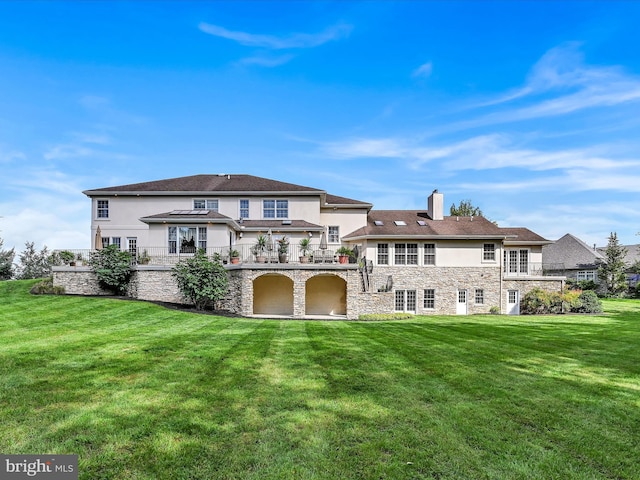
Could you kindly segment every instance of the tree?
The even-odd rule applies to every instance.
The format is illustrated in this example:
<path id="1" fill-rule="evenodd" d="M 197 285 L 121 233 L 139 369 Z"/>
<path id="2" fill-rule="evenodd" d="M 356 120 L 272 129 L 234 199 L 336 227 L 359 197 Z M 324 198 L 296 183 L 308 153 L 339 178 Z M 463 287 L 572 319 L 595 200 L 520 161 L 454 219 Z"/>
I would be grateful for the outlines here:
<path id="1" fill-rule="evenodd" d="M 51 265 L 49 261 L 50 253 L 47 247 L 45 246 L 38 252 L 35 248 L 34 242 L 25 242 L 25 250 L 19 255 L 20 263 L 20 267 L 18 275 L 18 279 L 30 279 L 43 278 L 49 276 L 51 273 Z"/>
<path id="2" fill-rule="evenodd" d="M 196 309 L 201 310 L 214 305 L 227 293 L 228 285 L 228 279 L 227 274 L 218 254 L 212 259 L 208 258 L 204 249 L 199 249 L 193 257 L 182 260 L 173 268 L 172 275 L 176 280 L 177 285 L 184 297 L 188 299 L 195 305 Z"/>
<path id="3" fill-rule="evenodd" d="M 121 251 L 117 244 L 112 244 L 103 249 L 91 253 L 89 264 L 96 275 L 101 286 L 117 294 L 123 295 L 126 294 L 131 276 L 131 254 L 127 251 Z"/>
<path id="4" fill-rule="evenodd" d="M 461 200 L 458 206 L 452 204 L 450 208 L 450 215 L 455 216 L 463 217 L 478 216 L 483 216 L 482 210 L 478 207 L 474 207 L 471 200 Z"/>
<path id="5" fill-rule="evenodd" d="M 627 289 L 627 285 L 625 271 L 627 267 L 624 260 L 627 252 L 627 249 L 620 245 L 616 232 L 612 232 L 608 240 L 608 244 L 605 250 L 605 261 L 600 267 L 598 271 L 598 276 L 605 289 L 607 295 L 615 296 L 620 294 Z"/>
<path id="6" fill-rule="evenodd" d="M 15 256 L 15 252 L 13 248 L 9 250 L 5 250 L 2 248 L 4 242 L 2 238 L 0 238 L 0 280 L 10 280 L 13 276 L 13 261 Z"/>

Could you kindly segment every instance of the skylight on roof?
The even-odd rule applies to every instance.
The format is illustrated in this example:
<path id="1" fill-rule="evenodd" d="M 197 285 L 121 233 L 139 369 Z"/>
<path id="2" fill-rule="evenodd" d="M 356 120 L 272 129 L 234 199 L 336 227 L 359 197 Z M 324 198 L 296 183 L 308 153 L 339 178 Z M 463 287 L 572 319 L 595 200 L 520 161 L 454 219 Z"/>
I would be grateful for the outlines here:
<path id="1" fill-rule="evenodd" d="M 292 221 L 290 220 L 283 220 L 282 223 L 282 225 L 291 225 L 292 223 Z"/>
<path id="2" fill-rule="evenodd" d="M 399 220 L 394 221 L 395 225 L 398 226 L 405 226 L 407 225 L 405 221 Z"/>
<path id="3" fill-rule="evenodd" d="M 378 226 L 382 226 L 384 225 L 383 221 L 377 220 L 375 220 L 374 223 L 374 225 Z"/>
<path id="4" fill-rule="evenodd" d="M 417 221 L 418 225 L 422 226 L 426 226 L 426 222 L 422 220 L 419 220 Z"/>

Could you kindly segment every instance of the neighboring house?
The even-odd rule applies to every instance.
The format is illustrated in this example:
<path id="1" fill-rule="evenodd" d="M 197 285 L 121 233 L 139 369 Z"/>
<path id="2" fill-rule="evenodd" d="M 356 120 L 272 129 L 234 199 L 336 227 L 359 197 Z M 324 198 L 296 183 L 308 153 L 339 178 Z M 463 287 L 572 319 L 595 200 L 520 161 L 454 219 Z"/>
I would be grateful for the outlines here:
<path id="1" fill-rule="evenodd" d="M 638 283 L 640 283 L 640 272 L 633 271 L 632 268 L 640 265 L 640 244 L 636 244 L 634 245 L 622 245 L 626 250 L 624 261 L 627 266 L 626 277 L 627 275 L 627 281 L 629 288 L 635 288 Z M 597 249 L 604 257 L 606 254 L 606 247 L 598 247 Z"/>
<path id="2" fill-rule="evenodd" d="M 536 286 L 557 292 L 563 288 L 564 276 L 547 276 L 542 259 L 543 247 L 551 242 L 524 228 L 501 228 L 481 217 L 444 217 L 444 196 L 436 191 L 429 196 L 426 210 L 373 210 L 370 203 L 332 195 L 323 190 L 247 175 L 200 175 L 89 190 L 84 192 L 92 201 L 92 237 L 100 227 L 102 245 L 115 244 L 146 261 L 135 266 L 130 295 L 136 298 L 174 302 L 183 302 L 171 276 L 171 266 L 198 248 L 205 248 L 209 254 L 219 253 L 226 262 L 232 249 L 240 252 L 240 264 L 227 263 L 231 289 L 222 307 L 244 316 L 287 316 L 297 318 L 334 315 L 353 319 L 364 313 L 414 312 L 420 314 L 450 314 L 487 313 L 494 306 L 504 313 L 518 313 L 520 297 Z M 88 268 L 57 267 L 53 270 L 55 283 L 66 285 L 68 293 L 96 293 L 97 285 Z M 313 256 L 309 263 L 300 262 L 299 240 L 311 239 Z M 336 252 L 342 246 L 347 246 L 357 252 L 348 264 L 337 263 Z M 256 241 L 260 234 L 269 238 L 265 264 L 257 254 Z M 277 241 L 285 236 L 290 240 L 287 260 L 279 259 L 276 251 Z"/>
<path id="3" fill-rule="evenodd" d="M 563 274 L 569 279 L 580 281 L 591 281 L 598 282 L 598 269 L 601 264 L 605 262 L 604 254 L 597 248 L 588 246 L 584 241 L 568 233 L 553 243 L 544 246 L 542 250 L 543 264 L 550 270 L 555 268 L 562 269 L 559 273 Z"/>

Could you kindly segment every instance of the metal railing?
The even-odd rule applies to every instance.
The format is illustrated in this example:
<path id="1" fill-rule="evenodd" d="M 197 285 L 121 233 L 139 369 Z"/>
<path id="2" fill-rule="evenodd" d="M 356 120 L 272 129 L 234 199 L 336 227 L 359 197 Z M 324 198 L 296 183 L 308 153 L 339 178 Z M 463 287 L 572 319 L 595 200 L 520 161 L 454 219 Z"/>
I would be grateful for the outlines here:
<path id="1" fill-rule="evenodd" d="M 519 277 L 542 276 L 559 276 L 564 275 L 564 264 L 560 263 L 555 264 L 551 264 L 539 262 L 528 262 L 526 266 L 518 264 L 517 266 L 511 266 L 507 264 L 503 269 L 503 273 L 505 277 Z"/>
<path id="2" fill-rule="evenodd" d="M 299 260 L 303 253 L 299 245 L 289 245 L 284 256 L 279 255 L 277 245 L 260 250 L 256 249 L 255 244 L 237 244 L 230 247 L 226 246 L 206 247 L 206 255 L 212 258 L 217 255 L 226 264 L 236 263 L 235 257 L 239 263 L 296 263 L 300 264 L 307 263 L 337 263 L 336 249 L 333 245 L 326 249 L 320 249 L 318 244 L 311 246 L 307 253 L 306 261 Z M 177 264 L 180 260 L 192 257 L 198 247 L 180 248 L 139 246 L 132 252 L 133 264 L 165 266 Z M 82 259 L 85 264 L 89 261 L 92 252 L 97 251 L 90 249 L 62 249 L 54 251 L 59 255 L 63 251 L 71 252 L 75 259 Z M 237 254 L 232 258 L 231 253 Z M 69 262 L 57 262 L 63 264 Z"/>

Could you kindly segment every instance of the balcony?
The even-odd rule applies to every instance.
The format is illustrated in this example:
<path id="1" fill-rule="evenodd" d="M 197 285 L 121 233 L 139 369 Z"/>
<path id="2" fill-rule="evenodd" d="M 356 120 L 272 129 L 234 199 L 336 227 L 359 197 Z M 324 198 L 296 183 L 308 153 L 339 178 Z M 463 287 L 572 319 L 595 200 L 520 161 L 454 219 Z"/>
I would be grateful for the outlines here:
<path id="1" fill-rule="evenodd" d="M 557 264 L 552 264 L 537 262 L 526 262 L 526 264 L 510 265 L 505 265 L 503 271 L 504 278 L 540 277 L 553 276 L 564 276 L 564 264 L 559 263 Z"/>
<path id="2" fill-rule="evenodd" d="M 302 253 L 299 245 L 289 245 L 288 252 L 282 262 L 276 248 L 269 249 L 259 254 L 254 253 L 254 244 L 237 244 L 232 246 L 230 250 L 235 250 L 239 253 L 237 261 L 231 259 L 229 246 L 219 247 L 207 247 L 206 252 L 209 257 L 219 255 L 223 263 L 229 265 L 236 263 L 240 264 L 265 265 L 275 266 L 281 264 L 313 265 L 317 267 L 324 265 L 339 265 L 335 245 L 322 251 L 317 244 L 312 247 L 306 262 L 299 261 Z M 139 265 L 164 266 L 173 266 L 181 260 L 192 257 L 195 252 L 195 247 L 181 251 L 176 251 L 167 247 L 150 247 L 138 246 L 136 250 L 130 252 L 134 259 L 134 264 Z M 81 258 L 85 266 L 94 250 L 84 249 L 66 250 L 72 252 L 77 259 Z M 352 258 L 350 262 L 356 262 Z M 352 268 L 356 265 L 351 263 Z"/>

